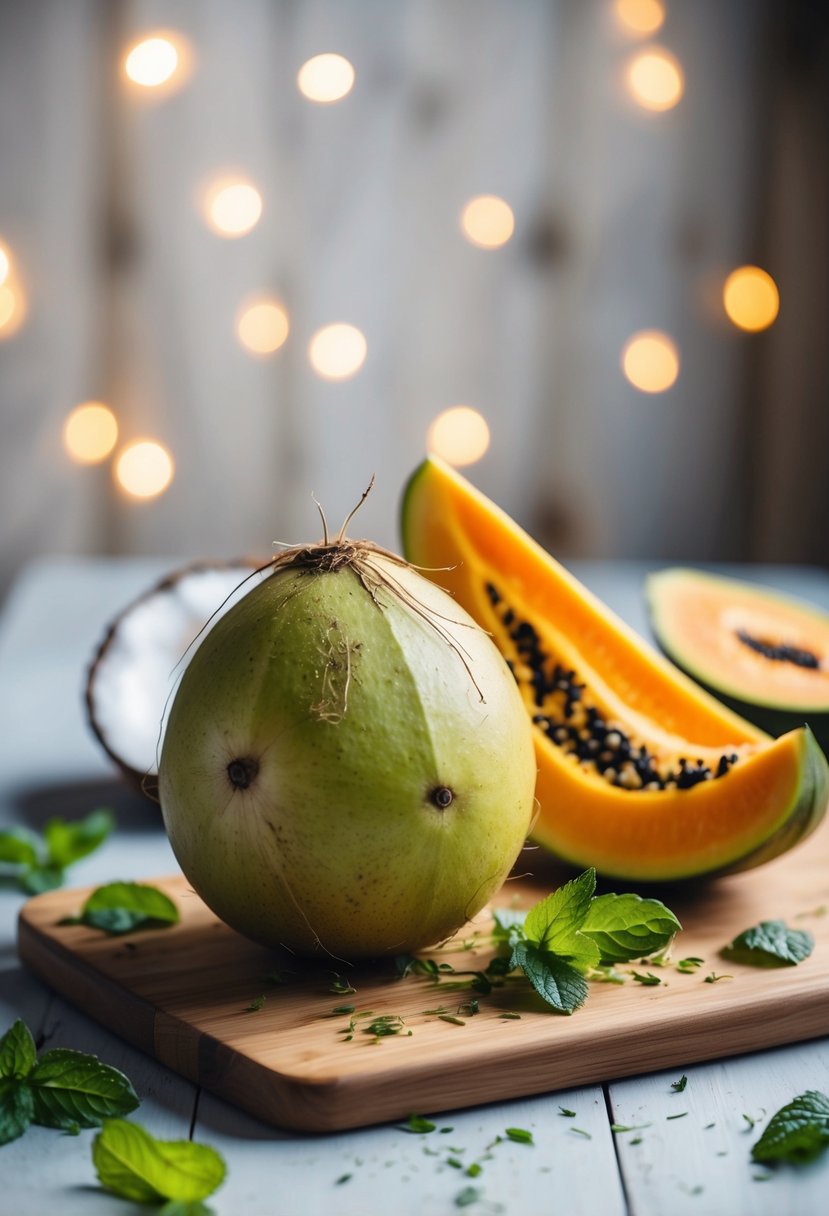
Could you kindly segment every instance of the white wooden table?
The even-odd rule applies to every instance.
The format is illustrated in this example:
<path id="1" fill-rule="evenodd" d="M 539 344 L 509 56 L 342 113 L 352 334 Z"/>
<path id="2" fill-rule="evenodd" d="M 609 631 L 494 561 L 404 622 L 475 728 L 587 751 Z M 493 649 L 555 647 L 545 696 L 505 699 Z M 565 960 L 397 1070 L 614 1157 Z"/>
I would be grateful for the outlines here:
<path id="1" fill-rule="evenodd" d="M 829 1093 L 829 1039 L 752 1055 L 439 1116 L 436 1121 L 453 1132 L 418 1137 L 391 1125 L 321 1137 L 280 1132 L 254 1120 L 167 1071 L 64 1003 L 20 968 L 15 949 L 15 919 L 23 898 L 11 883 L 0 883 L 0 1033 L 22 1016 L 40 1043 L 91 1051 L 129 1074 L 142 1102 L 134 1117 L 163 1139 L 192 1136 L 221 1150 L 228 1164 L 228 1180 L 210 1203 L 218 1216 L 321 1216 L 335 1211 L 343 1216 L 442 1216 L 461 1211 L 540 1216 L 563 1210 L 570 1216 L 721 1216 L 809 1216 L 829 1211 L 829 1154 L 809 1166 L 768 1171 L 751 1165 L 749 1150 L 768 1116 L 798 1093 L 813 1087 Z M 39 827 L 54 813 L 71 819 L 103 804 L 115 809 L 118 830 L 96 854 L 72 867 L 72 886 L 157 876 L 177 870 L 157 810 L 119 784 L 87 729 L 82 706 L 83 671 L 107 620 L 171 565 L 167 562 L 111 559 L 41 561 L 30 566 L 12 590 L 0 623 L 0 824 Z M 0 1151 L 0 1211 L 13 1215 L 105 1216 L 146 1210 L 99 1191 L 90 1159 L 91 1131 L 73 1137 L 36 1127 Z M 574 564 L 578 574 L 635 627 L 646 633 L 641 597 L 642 564 Z M 818 571 L 777 568 L 762 571 L 765 580 L 829 607 L 829 576 Z M 495 1145 L 480 1177 L 472 1180 L 446 1162 L 450 1154 L 471 1162 L 510 1125 L 532 1130 L 535 1147 L 505 1141 Z M 480 1187 L 480 1200 L 462 1210 L 455 1201 L 465 1185 Z M 610 1124 L 648 1124 L 638 1133 L 613 1133 Z M 689 1080 L 681 1096 L 670 1088 L 684 1070 Z M 574 1120 L 561 1115 L 561 1107 L 577 1112 Z"/>

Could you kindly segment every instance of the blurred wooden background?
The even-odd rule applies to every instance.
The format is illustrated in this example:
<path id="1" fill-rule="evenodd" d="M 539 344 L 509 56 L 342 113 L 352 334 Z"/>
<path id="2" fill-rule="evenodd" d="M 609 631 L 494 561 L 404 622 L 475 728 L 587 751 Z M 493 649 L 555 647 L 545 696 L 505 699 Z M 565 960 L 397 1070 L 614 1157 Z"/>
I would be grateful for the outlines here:
<path id="1" fill-rule="evenodd" d="M 829 562 L 828 275 L 829 62 L 826 9 L 806 0 L 664 0 L 665 24 L 648 39 L 623 29 L 606 0 L 0 0 L 0 238 L 13 253 L 27 305 L 22 326 L 0 343 L 0 586 L 33 553 L 99 552 L 229 555 L 317 537 L 313 490 L 337 526 L 375 471 L 378 485 L 353 530 L 396 548 L 399 490 L 424 451 L 430 421 L 448 405 L 470 404 L 488 419 L 491 449 L 467 474 L 560 555 Z M 66 459 L 60 432 L 69 409 L 90 397 L 112 405 L 125 440 L 152 435 L 172 451 L 177 474 L 166 494 L 139 502 L 117 491 L 109 465 L 82 468 Z M 149 30 L 180 31 L 192 49 L 191 75 L 177 92 L 157 97 L 124 87 L 123 50 Z M 228 171 L 253 179 L 265 200 L 262 220 L 243 240 L 221 240 L 202 221 L 199 198 L 207 182 Z M 742 334 L 724 316 L 720 289 L 728 271 L 745 262 L 766 267 L 780 288 L 780 316 L 762 335 Z M 658 114 L 638 108 L 624 88 L 624 69 L 635 49 L 652 43 L 669 48 L 682 65 L 686 89 L 678 106 Z M 680 378 L 667 393 L 640 393 L 621 375 L 620 352 L 632 332 L 653 327 L 669 333 L 680 351 Z M 365 333 L 369 353 L 359 374 L 339 383 L 322 380 L 309 366 L 306 346 L 315 329 L 346 320 Z M 286 304 L 292 332 L 270 359 L 253 359 L 235 337 L 235 319 L 245 299 L 270 292 Z M 501 250 L 481 250 L 462 238 L 457 217 L 470 196 L 503 195 L 515 212 L 515 235 Z M 299 65 L 321 51 L 338 51 L 356 66 L 355 88 L 337 105 L 309 104 L 295 86 Z"/>

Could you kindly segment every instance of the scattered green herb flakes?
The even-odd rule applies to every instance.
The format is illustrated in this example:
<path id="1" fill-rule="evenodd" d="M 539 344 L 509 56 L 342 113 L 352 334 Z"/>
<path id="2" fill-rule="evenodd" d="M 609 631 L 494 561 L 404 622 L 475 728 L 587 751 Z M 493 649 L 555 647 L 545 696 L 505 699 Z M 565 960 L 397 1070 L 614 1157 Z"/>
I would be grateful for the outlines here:
<path id="1" fill-rule="evenodd" d="M 440 1134 L 451 1134 L 454 1130 L 454 1126 L 446 1126 L 439 1129 Z M 458 1149 L 452 1151 L 463 1151 Z"/>
<path id="2" fill-rule="evenodd" d="M 585 1130 L 574 1126 L 568 1129 L 568 1130 L 575 1134 L 587 1139 L 592 1139 L 592 1135 Z"/>
<path id="3" fill-rule="evenodd" d="M 481 1188 L 470 1186 L 466 1186 L 455 1197 L 454 1202 L 456 1207 L 462 1208 L 470 1206 L 476 1203 L 481 1199 L 482 1193 Z"/>
<path id="4" fill-rule="evenodd" d="M 572 1110 L 559 1106 L 559 1114 L 564 1117 L 571 1118 L 576 1117 L 576 1112 Z"/>
<path id="5" fill-rule="evenodd" d="M 626 981 L 626 976 L 611 964 L 600 965 L 591 969 L 587 974 L 587 978 L 592 982 L 604 982 L 618 984 L 624 984 Z"/>
<path id="6" fill-rule="evenodd" d="M 328 991 L 336 995 L 350 995 L 356 993 L 356 989 L 352 986 L 348 980 L 335 973 L 330 973 L 334 976 L 329 986 Z"/>
<path id="7" fill-rule="evenodd" d="M 479 1013 L 479 1002 L 477 998 L 473 998 L 463 1003 L 458 1007 L 458 1015 L 470 1017 Z"/>
<path id="8" fill-rule="evenodd" d="M 346 1173 L 339 1176 L 334 1184 L 337 1186 L 343 1185 L 352 1179 L 353 1174 L 349 1173 Z"/>
<path id="9" fill-rule="evenodd" d="M 775 967 L 798 964 L 811 955 L 814 945 L 814 937 L 809 931 L 788 928 L 782 920 L 763 921 L 739 935 L 720 952 L 726 958 L 732 961 L 759 967 Z"/>
<path id="10" fill-rule="evenodd" d="M 260 1011 L 263 1008 L 267 998 L 265 994 L 260 994 L 252 1000 L 250 1004 L 245 1008 L 244 1012 L 248 1013 L 252 1013 Z"/>
<path id="11" fill-rule="evenodd" d="M 95 889 L 85 902 L 78 918 L 69 918 L 75 923 L 81 923 L 116 936 L 140 930 L 168 927 L 178 922 L 179 914 L 175 903 L 160 890 L 150 885 L 128 882 L 114 882 Z"/>
<path id="12" fill-rule="evenodd" d="M 676 970 L 683 974 L 695 974 L 705 960 L 698 957 L 690 956 L 679 960 L 676 965 Z"/>
<path id="13" fill-rule="evenodd" d="M 643 1141 L 643 1137 L 636 1137 L 628 1141 L 629 1145 L 634 1146 L 640 1145 Z"/>
<path id="14" fill-rule="evenodd" d="M 713 1122 L 710 1123 L 704 1126 L 703 1130 L 709 1130 L 715 1127 L 717 1123 Z"/>
<path id="15" fill-rule="evenodd" d="M 455 1157 L 448 1157 L 446 1160 L 446 1164 L 451 1167 L 460 1170 L 464 1168 L 462 1161 Z"/>
<path id="16" fill-rule="evenodd" d="M 796 1164 L 812 1160 L 824 1151 L 829 1143 L 829 1097 L 820 1091 L 810 1090 L 798 1096 L 774 1114 L 759 1139 L 752 1148 L 752 1157 L 755 1162 L 782 1161 Z"/>
<path id="17" fill-rule="evenodd" d="M 726 974 L 719 974 L 712 972 L 704 978 L 704 983 L 713 984 L 725 980 L 732 980 L 733 976 Z"/>
<path id="18" fill-rule="evenodd" d="M 812 917 L 818 918 L 826 915 L 828 910 L 827 905 L 821 905 L 815 908 L 797 913 L 795 919 L 802 919 Z"/>
<path id="19" fill-rule="evenodd" d="M 438 1015 L 439 1020 L 458 1026 L 465 1026 L 466 1022 L 461 1018 L 450 1014 L 442 1013 Z"/>
<path id="20" fill-rule="evenodd" d="M 615 1123 L 611 1123 L 610 1128 L 612 1132 L 620 1134 L 643 1129 L 650 1127 L 650 1123 L 639 1125 L 627 1125 Z"/>
<path id="21" fill-rule="evenodd" d="M 654 986 L 661 985 L 663 982 L 660 977 L 655 976 L 650 972 L 643 974 L 632 970 L 630 973 L 634 980 L 644 986 Z"/>
<path id="22" fill-rule="evenodd" d="M 515 1127 L 505 1128 L 505 1134 L 508 1139 L 514 1142 L 527 1145 L 534 1145 L 533 1135 L 529 1130 Z"/>
<path id="23" fill-rule="evenodd" d="M 746 1130 L 753 1130 L 759 1120 L 759 1119 L 752 1116 L 746 1113 L 742 1113 L 742 1117 L 748 1126 Z"/>
<path id="24" fill-rule="evenodd" d="M 410 1133 L 417 1134 L 426 1134 L 436 1130 L 436 1123 L 415 1114 L 411 1114 L 405 1124 L 401 1125 L 401 1129 Z"/>
<path id="25" fill-rule="evenodd" d="M 687 1077 L 684 1073 L 680 1078 L 680 1079 L 671 1083 L 671 1089 L 675 1092 L 679 1093 L 684 1091 L 687 1085 Z"/>
<path id="26" fill-rule="evenodd" d="M 33 1123 L 70 1132 L 99 1125 L 106 1117 L 128 1113 L 138 1107 L 138 1099 L 128 1078 L 117 1070 L 100 1062 L 95 1056 L 68 1049 L 58 1048 L 47 1051 L 38 1060 L 34 1041 L 28 1028 L 19 1018 L 0 1039 L 0 1146 L 18 1138 Z"/>
<path id="27" fill-rule="evenodd" d="M 114 817 L 109 810 L 99 809 L 78 820 L 66 821 L 60 818 L 52 818 L 46 823 L 42 835 L 21 827 L 0 831 L 0 874 L 7 873 L 16 879 L 22 890 L 29 894 L 37 894 L 60 886 L 64 880 L 65 869 L 91 853 L 103 843 L 114 827 Z"/>
<path id="28" fill-rule="evenodd" d="M 520 1020 L 522 1016 L 521 1014 L 514 1012 L 503 1012 L 498 1015 L 499 1019 L 506 1020 Z"/>
<path id="29" fill-rule="evenodd" d="M 472 1178 L 480 1176 L 483 1168 L 481 1164 L 477 1162 L 471 1164 L 466 1168 L 465 1172 L 467 1176 Z"/>
<path id="30" fill-rule="evenodd" d="M 355 1005 L 340 1005 L 333 1008 L 329 1016 L 351 1014 L 355 1012 Z"/>
<path id="31" fill-rule="evenodd" d="M 674 1120 L 682 1118 L 687 1116 L 688 1112 L 687 1111 L 665 1116 L 667 1121 Z"/>
<path id="32" fill-rule="evenodd" d="M 156 1139 L 140 1125 L 119 1119 L 109 1119 L 104 1122 L 102 1130 L 93 1141 L 92 1156 L 99 1180 L 104 1188 L 122 1198 L 141 1203 L 155 1203 L 172 1200 L 184 1203 L 196 1203 L 213 1193 L 223 1182 L 226 1171 L 224 1161 L 214 1149 L 189 1141 L 161 1141 Z"/>

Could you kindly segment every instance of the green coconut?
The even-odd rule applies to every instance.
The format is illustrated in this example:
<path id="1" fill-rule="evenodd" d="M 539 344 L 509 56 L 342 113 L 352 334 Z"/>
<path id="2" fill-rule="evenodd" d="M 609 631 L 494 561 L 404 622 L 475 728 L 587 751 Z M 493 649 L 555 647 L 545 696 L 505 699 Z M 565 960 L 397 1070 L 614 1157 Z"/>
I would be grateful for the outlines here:
<path id="1" fill-rule="evenodd" d="M 170 712 L 159 769 L 160 795 L 165 825 L 182 870 L 209 907 L 230 926 L 261 943 L 346 959 L 412 950 L 443 940 L 480 910 L 504 881 L 526 837 L 532 813 L 536 769 L 529 722 L 512 675 L 490 639 L 452 598 L 401 559 L 365 541 L 350 541 L 341 535 L 335 542 L 287 550 L 275 560 L 271 574 L 216 623 L 186 667 Z"/>

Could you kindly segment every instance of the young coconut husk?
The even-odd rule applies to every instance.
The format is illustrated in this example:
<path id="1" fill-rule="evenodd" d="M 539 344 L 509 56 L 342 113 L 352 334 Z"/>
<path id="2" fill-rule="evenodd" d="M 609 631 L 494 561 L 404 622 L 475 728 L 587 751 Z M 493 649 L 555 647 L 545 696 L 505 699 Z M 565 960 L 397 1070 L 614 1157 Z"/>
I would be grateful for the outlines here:
<path id="1" fill-rule="evenodd" d="M 259 580 L 251 576 L 271 566 L 251 558 L 197 561 L 167 574 L 128 605 L 109 624 L 88 668 L 84 697 L 87 719 L 96 739 L 130 785 L 157 803 L 157 761 L 161 746 L 172 675 L 178 664 L 190 657 L 195 639 L 200 639 L 213 622 Z"/>
<path id="2" fill-rule="evenodd" d="M 369 541 L 345 536 L 353 511 L 332 541 L 322 510 L 322 542 L 289 548 L 270 563 L 266 578 L 215 626 L 184 671 L 171 706 L 158 775 L 164 821 L 176 857 L 193 888 L 224 922 L 257 941 L 303 953 L 352 959 L 410 950 L 444 939 L 480 910 L 506 877 L 530 828 L 536 767 L 529 722 L 513 677 L 490 638 L 453 600 L 401 557 Z"/>

